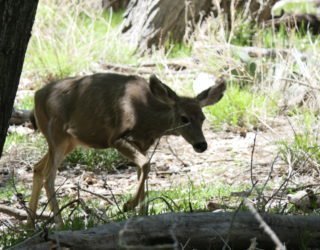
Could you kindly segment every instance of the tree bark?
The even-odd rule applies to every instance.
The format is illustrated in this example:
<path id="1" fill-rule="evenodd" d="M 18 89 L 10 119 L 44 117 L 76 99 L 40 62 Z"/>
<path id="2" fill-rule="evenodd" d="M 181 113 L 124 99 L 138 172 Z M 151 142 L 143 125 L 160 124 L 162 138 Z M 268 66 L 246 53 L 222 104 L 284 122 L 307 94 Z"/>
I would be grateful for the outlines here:
<path id="1" fill-rule="evenodd" d="M 192 30 L 195 24 L 199 22 L 203 17 L 209 13 L 212 5 L 210 0 L 192 0 L 188 1 L 182 0 L 131 0 L 124 16 L 125 18 L 122 29 L 122 32 L 129 38 L 130 42 L 134 43 L 139 50 L 142 51 L 149 49 L 153 46 L 160 47 L 169 39 L 176 42 L 182 42 L 184 35 L 188 33 L 188 29 Z"/>
<path id="2" fill-rule="evenodd" d="M 112 10 L 116 12 L 117 11 L 121 10 L 126 9 L 127 5 L 128 7 L 129 0 L 102 0 L 102 7 L 103 9 L 107 9 L 112 8 Z"/>
<path id="3" fill-rule="evenodd" d="M 165 214 L 154 216 L 133 218 L 123 222 L 111 223 L 86 230 L 78 231 L 66 231 L 49 234 L 47 238 L 48 242 L 45 245 L 45 240 L 39 237 L 35 237 L 22 243 L 13 249 L 47 249 L 48 246 L 60 248 L 61 247 L 67 247 L 73 249 L 151 249 L 181 249 L 181 246 L 186 246 L 182 249 L 222 249 L 225 244 L 227 244 L 227 249 L 248 249 L 251 244 L 251 241 L 254 237 L 258 248 L 267 249 L 275 249 L 275 246 L 269 235 L 265 233 L 251 213 L 245 212 L 240 212 L 237 214 L 220 212 L 222 213 L 189 213 L 191 214 L 177 213 Z M 266 214 L 262 216 L 264 220 L 278 237 L 282 243 L 286 244 L 287 249 L 314 248 L 320 246 L 320 220 L 319 216 L 287 216 Z"/>
<path id="4" fill-rule="evenodd" d="M 31 31 L 35 16 L 38 3 L 38 0 L 0 0 L 0 78 L 0 157 L 1 157 L 9 122 L 12 112 L 13 105 L 21 73 L 26 50 L 31 35 Z"/>

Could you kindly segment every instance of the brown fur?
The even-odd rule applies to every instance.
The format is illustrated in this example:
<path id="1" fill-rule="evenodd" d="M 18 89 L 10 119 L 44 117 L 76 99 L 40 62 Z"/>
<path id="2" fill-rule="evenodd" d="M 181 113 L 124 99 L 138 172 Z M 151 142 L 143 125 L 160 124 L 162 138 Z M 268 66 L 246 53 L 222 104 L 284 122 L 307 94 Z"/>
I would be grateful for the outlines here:
<path id="1" fill-rule="evenodd" d="M 201 127 L 204 119 L 201 107 L 215 103 L 222 97 L 225 89 L 224 81 L 204 91 L 195 98 L 180 97 L 167 86 L 154 76 L 151 76 L 149 82 L 139 76 L 129 76 L 114 74 L 96 74 L 88 76 L 69 78 L 50 83 L 36 92 L 35 99 L 34 118 L 39 129 L 45 137 L 48 143 L 48 153 L 34 167 L 33 187 L 30 205 L 31 215 L 28 222 L 33 224 L 41 187 L 45 187 L 50 205 L 55 215 L 55 222 L 61 226 L 63 222 L 59 212 L 58 203 L 55 196 L 54 182 L 57 170 L 65 156 L 69 153 L 78 145 L 83 145 L 95 148 L 106 148 L 111 147 L 115 148 L 138 166 L 138 178 L 139 182 L 136 194 L 125 205 L 126 210 L 135 208 L 138 203 L 143 201 L 145 194 L 144 185 L 149 169 L 149 163 L 145 154 L 156 139 L 166 134 L 182 135 L 199 153 L 207 148 Z"/>

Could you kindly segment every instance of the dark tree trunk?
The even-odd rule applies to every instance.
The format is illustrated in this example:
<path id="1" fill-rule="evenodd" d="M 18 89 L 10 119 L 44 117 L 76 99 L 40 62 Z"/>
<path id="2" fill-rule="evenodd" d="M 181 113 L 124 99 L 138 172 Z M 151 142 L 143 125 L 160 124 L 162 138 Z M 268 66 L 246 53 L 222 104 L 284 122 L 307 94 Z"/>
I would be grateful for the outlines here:
<path id="1" fill-rule="evenodd" d="M 274 4 L 280 0 L 264 0 L 266 1 L 254 0 L 249 1 L 243 0 L 234 1 L 228 0 L 223 0 L 219 2 L 214 1 L 214 12 L 216 16 L 218 13 L 218 9 L 222 10 L 225 16 L 226 20 L 226 27 L 228 27 L 229 31 L 232 29 L 233 22 L 232 19 L 232 15 L 242 14 L 246 18 L 250 20 L 255 23 L 264 23 L 272 18 L 271 10 Z"/>
<path id="2" fill-rule="evenodd" d="M 185 35 L 189 35 L 193 31 L 194 25 L 200 21 L 211 12 L 218 14 L 218 9 L 223 10 L 223 14 L 226 16 L 227 28 L 232 29 L 232 15 L 243 13 L 254 22 L 261 23 L 271 19 L 271 7 L 280 0 L 272 0 L 262 1 L 256 0 L 248 1 L 240 0 L 236 1 L 226 0 L 219 1 L 203 0 L 191 0 L 187 1 L 183 0 L 131 0 L 126 10 L 122 31 L 136 46 L 138 50 L 143 51 L 149 49 L 153 46 L 158 47 L 162 46 L 169 39 L 176 42 L 181 42 Z"/>
<path id="3" fill-rule="evenodd" d="M 125 9 L 128 6 L 129 0 L 102 0 L 102 7 L 103 9 L 107 9 L 112 8 L 113 11 L 117 11 Z"/>
<path id="4" fill-rule="evenodd" d="M 188 1 L 182 0 L 131 0 L 125 14 L 125 19 L 123 25 L 122 32 L 129 37 L 130 41 L 136 44 L 137 48 L 142 51 L 149 49 L 153 46 L 160 47 L 169 39 L 176 42 L 181 42 L 188 31 L 193 29 L 194 25 L 210 12 L 212 4 L 212 0 L 192 0 Z"/>
<path id="5" fill-rule="evenodd" d="M 0 78 L 0 157 L 1 157 L 9 122 L 12 112 L 13 105 L 22 69 L 25 54 L 31 33 L 31 31 L 35 16 L 38 3 L 38 0 L 0 0 Z"/>

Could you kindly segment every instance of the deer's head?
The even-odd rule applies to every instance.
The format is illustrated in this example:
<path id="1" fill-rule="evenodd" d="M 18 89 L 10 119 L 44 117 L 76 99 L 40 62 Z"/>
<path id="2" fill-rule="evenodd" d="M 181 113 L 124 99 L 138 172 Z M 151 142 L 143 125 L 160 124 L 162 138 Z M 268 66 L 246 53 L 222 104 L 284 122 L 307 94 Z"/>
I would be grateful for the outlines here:
<path id="1" fill-rule="evenodd" d="M 150 88 L 153 95 L 161 101 L 171 106 L 174 111 L 174 121 L 172 125 L 172 131 L 167 131 L 171 134 L 181 135 L 189 144 L 191 144 L 196 152 L 201 153 L 207 149 L 207 143 L 203 134 L 202 127 L 205 117 L 202 111 L 203 107 L 217 103 L 221 99 L 226 88 L 225 80 L 221 79 L 217 80 L 215 85 L 205 90 L 193 98 L 187 97 L 180 97 L 170 88 L 159 80 L 154 74 L 150 78 Z"/>

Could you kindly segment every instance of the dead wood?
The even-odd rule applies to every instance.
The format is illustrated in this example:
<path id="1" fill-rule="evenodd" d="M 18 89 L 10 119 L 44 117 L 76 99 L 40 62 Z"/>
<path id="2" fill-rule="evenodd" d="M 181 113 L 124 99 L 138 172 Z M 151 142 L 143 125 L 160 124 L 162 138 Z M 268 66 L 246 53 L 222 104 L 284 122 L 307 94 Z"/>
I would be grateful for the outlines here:
<path id="1" fill-rule="evenodd" d="M 242 57 L 241 58 L 249 57 L 250 58 L 259 58 L 263 57 L 270 58 L 275 58 L 279 56 L 284 57 L 284 58 L 289 56 L 290 55 L 299 55 L 301 59 L 301 60 L 305 60 L 310 57 L 310 55 L 294 50 L 286 49 L 266 48 L 252 47 L 248 46 L 248 47 L 232 45 L 216 45 L 208 46 L 196 45 L 197 49 L 210 49 L 215 50 L 218 54 L 222 54 L 226 51 L 230 51 L 234 54 L 235 54 Z M 246 56 L 241 56 L 241 55 L 245 55 Z"/>
<path id="2" fill-rule="evenodd" d="M 7 206 L 2 204 L 0 204 L 0 213 L 3 213 L 14 217 L 19 220 L 26 220 L 28 215 L 28 214 L 25 210 L 19 209 L 12 207 Z M 40 219 L 49 219 L 50 217 L 51 216 L 47 213 L 42 213 L 37 215 L 37 217 Z"/>
<path id="3" fill-rule="evenodd" d="M 175 75 L 184 75 L 188 76 L 191 73 L 195 72 L 195 67 L 200 63 L 190 58 L 185 58 L 183 59 L 179 59 L 167 60 L 160 63 L 154 63 L 148 62 L 140 64 L 134 65 L 124 65 L 118 64 L 102 63 L 98 66 L 104 71 L 112 73 L 133 74 L 137 74 L 142 76 L 144 75 L 148 76 L 152 74 L 156 71 L 159 66 L 163 66 L 168 70 L 174 72 Z"/>
<path id="4" fill-rule="evenodd" d="M 146 0 L 131 0 L 124 16 L 124 21 L 122 31 L 129 39 L 131 43 L 135 44 L 138 49 L 143 52 L 153 47 L 161 47 L 169 39 L 173 41 L 182 41 L 185 36 L 192 31 L 196 23 L 200 21 L 210 12 L 211 6 L 211 0 L 190 0 L 192 1 L 178 0 L 173 1 L 169 0 L 156 0 L 152 1 Z"/>
<path id="5" fill-rule="evenodd" d="M 74 249 L 176 249 L 182 245 L 186 249 L 220 249 L 224 246 L 226 237 L 228 237 L 228 246 L 234 249 L 245 249 L 249 247 L 251 243 L 251 239 L 256 238 L 257 246 L 264 249 L 273 249 L 275 246 L 269 236 L 265 234 L 259 223 L 249 212 L 239 212 L 233 219 L 234 213 L 171 213 L 154 216 L 133 218 L 126 221 L 102 225 L 88 230 L 56 232 L 48 235 L 48 240 L 62 247 L 68 247 Z M 265 222 L 273 231 L 282 243 L 289 249 L 297 249 L 302 246 L 310 248 L 320 246 L 320 217 L 316 216 L 290 216 L 265 214 L 261 216 Z M 39 247 L 39 243 L 31 244 L 27 242 L 14 249 L 33 249 L 36 247 L 39 249 L 45 249 Z M 304 240 L 307 234 L 307 240 Z"/>
<path id="6" fill-rule="evenodd" d="M 298 191 L 298 192 L 290 194 L 287 195 L 287 200 L 288 198 L 289 203 L 293 204 L 296 208 L 301 210 L 305 212 L 309 212 L 315 209 L 319 209 L 320 207 L 320 194 L 315 192 L 312 189 L 308 188 L 307 189 Z"/>
<path id="7" fill-rule="evenodd" d="M 28 110 L 18 110 L 14 108 L 13 109 L 12 114 L 10 119 L 9 122 L 10 125 L 21 125 L 25 123 L 30 121 L 30 111 Z"/>
<path id="8" fill-rule="evenodd" d="M 102 69 L 108 72 L 116 73 L 133 74 L 146 75 L 150 75 L 154 73 L 154 70 L 147 68 L 132 66 L 116 64 L 102 63 L 101 64 Z"/>
<path id="9" fill-rule="evenodd" d="M 315 35 L 319 34 L 320 30 L 320 18 L 318 15 L 312 14 L 286 14 L 280 17 L 272 19 L 274 20 L 269 20 L 264 24 L 267 26 L 274 26 L 275 28 L 279 28 L 285 24 L 288 27 L 290 27 L 297 30 L 309 30 Z"/>

